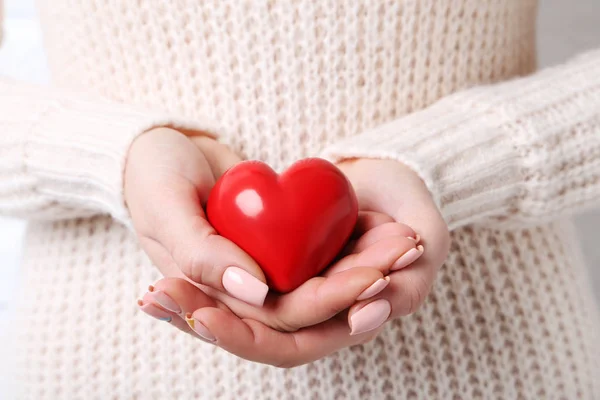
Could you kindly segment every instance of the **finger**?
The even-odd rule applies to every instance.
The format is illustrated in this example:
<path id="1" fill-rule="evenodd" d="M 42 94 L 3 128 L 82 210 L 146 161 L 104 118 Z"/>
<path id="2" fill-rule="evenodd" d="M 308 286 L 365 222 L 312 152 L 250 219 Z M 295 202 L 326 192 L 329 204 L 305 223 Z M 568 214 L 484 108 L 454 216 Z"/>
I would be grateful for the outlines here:
<path id="1" fill-rule="evenodd" d="M 206 307 L 220 307 L 219 303 L 205 293 L 198 287 L 184 279 L 176 278 L 162 278 L 154 284 L 149 286 L 147 294 L 149 299 L 161 306 L 163 308 L 182 316 L 199 308 Z"/>
<path id="2" fill-rule="evenodd" d="M 414 313 L 424 302 L 430 291 L 438 271 L 443 264 L 449 251 L 450 239 L 446 224 L 433 204 L 429 205 L 430 214 L 428 218 L 420 218 L 417 211 L 410 211 L 422 209 L 426 205 L 425 200 L 419 204 L 413 204 L 412 198 L 405 208 L 398 209 L 397 217 L 412 226 L 418 226 L 419 232 L 422 237 L 422 244 L 426 251 L 415 261 L 405 268 L 390 275 L 391 282 L 381 296 L 388 299 L 392 305 L 392 316 L 404 316 Z"/>
<path id="3" fill-rule="evenodd" d="M 224 307 L 207 295 L 199 288 L 184 279 L 176 278 L 163 278 L 148 287 L 148 290 L 138 302 L 140 309 L 149 315 L 161 320 L 169 322 L 184 332 L 197 336 L 197 335 L 189 326 L 185 319 L 186 314 L 202 307 Z"/>
<path id="4" fill-rule="evenodd" d="M 377 296 L 377 298 L 360 302 L 350 308 L 347 318 L 347 322 L 351 331 L 350 335 L 360 335 L 375 330 L 379 329 L 383 326 L 385 322 L 392 318 L 392 304 L 383 296 Z"/>
<path id="5" fill-rule="evenodd" d="M 328 277 L 354 267 L 367 267 L 374 268 L 386 275 L 391 271 L 400 269 L 413 262 L 423 254 L 423 247 L 415 245 L 415 241 L 402 236 L 395 236 L 386 238 L 380 240 L 368 247 L 363 252 L 348 255 L 329 268 L 323 275 Z"/>
<path id="6" fill-rule="evenodd" d="M 359 211 L 357 222 L 352 235 L 352 239 L 357 239 L 359 238 L 368 231 L 379 225 L 390 222 L 394 222 L 393 218 L 386 214 L 378 212 L 370 211 Z"/>
<path id="7" fill-rule="evenodd" d="M 421 227 L 424 239 L 423 244 L 416 247 L 420 251 L 420 255 L 411 250 L 401 264 L 405 266 L 389 274 L 390 284 L 381 292 L 369 301 L 380 299 L 388 301 L 391 306 L 390 318 L 409 315 L 415 312 L 424 302 L 431 289 L 437 272 L 445 257 L 445 248 L 448 244 L 447 237 L 443 228 L 443 222 L 433 220 L 422 223 Z M 361 301 L 349 309 L 349 319 L 369 302 Z M 425 246 L 433 251 L 423 251 Z"/>
<path id="8" fill-rule="evenodd" d="M 204 308 L 196 311 L 191 315 L 192 324 L 204 334 L 211 338 L 220 347 L 231 353 L 248 360 L 288 368 L 298 366 L 327 356 L 342 348 L 368 341 L 374 337 L 377 331 L 369 332 L 362 335 L 350 336 L 347 324 L 344 320 L 333 319 L 313 327 L 306 328 L 296 332 L 290 333 L 280 332 L 252 319 L 241 319 L 230 311 L 217 308 Z"/>
<path id="9" fill-rule="evenodd" d="M 353 248 L 353 252 L 358 253 L 380 240 L 387 237 L 398 236 L 405 237 L 415 241 L 416 237 L 414 230 L 407 225 L 395 222 L 386 222 L 370 229 L 357 240 Z"/>
<path id="10" fill-rule="evenodd" d="M 205 136 L 198 136 L 190 138 L 201 150 L 207 159 L 208 162 L 211 167 L 214 177 L 218 180 L 229 168 L 243 160 L 227 146 L 217 141 Z"/>
<path id="11" fill-rule="evenodd" d="M 232 242 L 218 235 L 206 219 L 202 206 L 215 182 L 214 174 L 204 153 L 188 138 L 174 131 L 166 130 L 148 136 L 136 147 L 137 151 L 130 157 L 141 157 L 141 160 L 130 160 L 135 169 L 145 166 L 147 170 L 130 172 L 135 179 L 131 181 L 135 195 L 129 196 L 133 203 L 130 207 L 135 224 L 142 241 L 154 243 L 152 255 L 159 254 L 160 245 L 164 248 L 163 255 L 152 259 L 164 268 L 169 258 L 185 275 L 195 282 L 209 286 L 254 305 L 261 306 L 268 290 L 263 272 L 253 259 Z"/>
<path id="12" fill-rule="evenodd" d="M 343 310 L 347 309 L 358 300 L 373 296 L 383 289 L 388 283 L 381 272 L 374 268 L 354 268 L 328 278 L 316 277 L 309 280 L 293 291 L 282 295 L 272 295 L 268 296 L 262 308 L 257 308 L 209 288 L 203 288 L 205 293 L 231 309 L 234 313 L 263 323 L 275 329 L 282 331 L 295 331 L 301 328 L 314 325 L 331 318 Z"/>
<path id="13" fill-rule="evenodd" d="M 146 314 L 160 321 L 166 322 L 174 326 L 184 332 L 191 334 L 195 336 L 195 332 L 191 330 L 185 320 L 181 318 L 178 314 L 171 312 L 162 308 L 157 304 L 153 303 L 151 299 L 138 299 L 137 304 L 139 309 Z"/>
<path id="14" fill-rule="evenodd" d="M 272 315 L 271 319 L 264 322 L 268 325 L 284 331 L 294 331 L 304 327 L 311 326 L 327 320 L 354 304 L 357 300 L 373 296 L 383 289 L 388 283 L 381 272 L 373 268 L 365 268 L 357 267 L 326 277 L 316 277 L 311 279 L 292 292 L 280 296 L 269 298 L 265 304 L 264 311 Z"/>
<path id="15" fill-rule="evenodd" d="M 449 237 L 442 220 L 431 220 L 422 222 L 421 228 L 423 239 L 423 246 L 430 250 L 422 252 L 422 256 L 409 265 L 402 269 L 390 274 L 391 283 L 379 296 L 388 300 L 392 306 L 392 316 L 403 316 L 412 314 L 423 304 L 430 291 L 438 271 L 445 260 L 449 245 Z"/>
<path id="16" fill-rule="evenodd" d="M 193 281 L 226 292 L 232 296 L 241 300 L 257 306 L 261 306 L 268 291 L 264 274 L 257 263 L 245 252 L 232 242 L 217 234 L 205 218 L 203 210 L 199 206 L 194 210 L 185 210 L 184 206 L 179 206 L 184 200 L 185 194 L 181 194 L 170 199 L 164 198 L 162 202 L 166 207 L 173 207 L 179 210 L 171 213 L 169 220 L 160 231 L 157 242 L 162 242 L 181 271 Z M 193 203 L 198 204 L 197 200 L 192 200 Z"/>
<path id="17" fill-rule="evenodd" d="M 389 275 L 390 283 L 385 289 L 376 296 L 376 300 L 386 300 L 391 306 L 390 318 L 409 315 L 415 312 L 424 302 L 431 289 L 433 283 L 435 279 L 437 268 L 434 264 L 416 262 L 416 263 L 402 270 Z M 351 307 L 349 313 L 349 320 L 367 304 L 367 301 L 362 301 Z"/>

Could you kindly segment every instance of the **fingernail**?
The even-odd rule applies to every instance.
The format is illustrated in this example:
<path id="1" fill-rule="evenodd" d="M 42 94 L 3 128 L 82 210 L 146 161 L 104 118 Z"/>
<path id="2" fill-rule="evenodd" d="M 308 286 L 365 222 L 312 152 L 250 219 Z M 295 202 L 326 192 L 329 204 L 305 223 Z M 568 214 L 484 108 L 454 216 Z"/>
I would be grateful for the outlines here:
<path id="1" fill-rule="evenodd" d="M 387 276 L 379 279 L 366 289 L 357 297 L 356 301 L 364 300 L 372 297 L 384 290 L 390 282 L 390 278 Z"/>
<path id="2" fill-rule="evenodd" d="M 355 335 L 367 332 L 375 329 L 382 325 L 388 318 L 391 312 L 391 305 L 386 299 L 378 299 L 366 305 L 350 317 L 350 321 L 351 335 Z"/>
<path id="3" fill-rule="evenodd" d="M 172 318 L 169 313 L 159 308 L 151 303 L 145 303 L 141 300 L 138 300 L 138 305 L 142 311 L 151 316 L 159 320 L 167 322 L 171 322 Z"/>
<path id="4" fill-rule="evenodd" d="M 420 238 L 421 239 L 419 234 L 415 234 L 415 237 L 409 237 L 407 238 L 413 241 L 417 244 L 420 242 Z"/>
<path id="5" fill-rule="evenodd" d="M 235 267 L 228 267 L 225 271 L 223 276 L 222 283 L 227 292 L 238 299 L 239 299 L 253 305 L 262 306 L 264 302 L 269 289 L 267 285 L 256 278 L 241 268 Z"/>
<path id="6" fill-rule="evenodd" d="M 206 326 L 196 319 L 192 317 L 192 316 L 189 312 L 185 317 L 186 321 L 192 330 L 193 330 L 202 338 L 210 342 L 216 342 L 216 337 L 210 332 Z"/>
<path id="7" fill-rule="evenodd" d="M 417 248 L 413 248 L 408 251 L 399 258 L 393 265 L 390 270 L 391 271 L 402 269 L 416 261 L 422 255 L 424 251 L 424 247 L 420 244 Z"/>
<path id="8" fill-rule="evenodd" d="M 151 284 L 148 289 L 151 297 L 162 307 L 167 310 L 177 314 L 180 314 L 182 311 L 179 305 L 169 296 L 165 292 L 161 290 L 156 290 Z"/>

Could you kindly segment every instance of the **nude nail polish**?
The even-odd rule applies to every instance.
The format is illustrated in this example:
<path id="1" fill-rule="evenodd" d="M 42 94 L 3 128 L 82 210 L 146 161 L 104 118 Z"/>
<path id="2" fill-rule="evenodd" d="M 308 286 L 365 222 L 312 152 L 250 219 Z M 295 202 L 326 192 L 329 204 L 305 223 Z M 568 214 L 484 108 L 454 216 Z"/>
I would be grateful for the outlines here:
<path id="1" fill-rule="evenodd" d="M 216 338 L 208 329 L 207 327 L 198 320 L 192 317 L 192 315 L 188 313 L 185 317 L 186 321 L 192 330 L 193 330 L 203 339 L 210 342 L 215 342 Z"/>
<path id="2" fill-rule="evenodd" d="M 225 271 L 222 280 L 222 284 L 227 292 L 234 297 L 253 305 L 261 307 L 264 303 L 267 294 L 269 289 L 267 285 L 256 278 L 244 270 L 238 267 L 230 266 Z"/>
<path id="3" fill-rule="evenodd" d="M 138 300 L 138 305 L 142 311 L 151 316 L 159 320 L 166 322 L 171 322 L 172 318 L 168 312 L 163 310 L 151 303 L 145 303 L 141 300 Z"/>
<path id="4" fill-rule="evenodd" d="M 391 305 L 386 299 L 378 299 L 366 305 L 351 316 L 349 323 L 351 330 L 351 335 L 356 335 L 370 331 L 375 329 L 382 325 L 388 318 L 391 312 Z"/>
<path id="5" fill-rule="evenodd" d="M 149 295 L 153 298 L 155 302 L 165 309 L 174 313 L 179 314 L 182 312 L 181 308 L 171 297 L 161 290 L 157 290 L 151 285 L 149 288 Z"/>
<path id="6" fill-rule="evenodd" d="M 419 234 L 415 234 L 415 237 L 409 237 L 407 238 L 413 241 L 417 244 L 420 242 L 420 238 L 421 239 Z"/>
<path id="7" fill-rule="evenodd" d="M 357 297 L 356 301 L 365 300 L 374 296 L 378 294 L 386 288 L 390 281 L 390 279 L 387 275 L 386 277 L 379 279 L 366 289 Z"/>
<path id="8" fill-rule="evenodd" d="M 424 251 L 424 246 L 420 245 L 415 248 L 409 250 L 405 253 L 394 263 L 390 269 L 390 271 L 395 271 L 406 267 L 414 262 L 421 257 Z"/>

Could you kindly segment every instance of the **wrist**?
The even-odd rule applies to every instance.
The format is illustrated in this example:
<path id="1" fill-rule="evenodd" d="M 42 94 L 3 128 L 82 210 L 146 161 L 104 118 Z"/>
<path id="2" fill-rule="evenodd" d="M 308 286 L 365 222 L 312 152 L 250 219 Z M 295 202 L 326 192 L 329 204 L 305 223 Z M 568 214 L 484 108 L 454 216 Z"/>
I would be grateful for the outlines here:
<path id="1" fill-rule="evenodd" d="M 152 154 L 156 151 L 156 147 L 161 148 L 172 136 L 183 136 L 179 131 L 166 127 L 162 126 L 152 128 L 145 131 L 136 137 L 132 142 L 127 152 L 123 174 L 123 189 L 125 206 L 129 209 L 130 200 L 133 193 L 132 186 L 136 181 L 139 174 L 143 174 L 149 166 L 148 163 L 152 163 Z"/>
<path id="2" fill-rule="evenodd" d="M 397 205 L 408 202 L 431 206 L 438 209 L 437 205 L 431 192 L 424 181 L 418 173 L 407 165 L 399 161 L 392 159 L 362 158 L 342 159 L 336 164 L 349 180 L 357 193 L 375 193 L 377 198 L 384 199 L 388 203 L 393 197 L 393 201 Z"/>
<path id="3" fill-rule="evenodd" d="M 368 158 L 345 158 L 336 163 L 336 166 L 346 174 L 352 175 L 360 172 L 361 171 L 370 171 L 372 177 L 376 177 L 378 172 L 387 172 L 386 175 L 393 174 L 397 174 L 398 178 L 408 179 L 412 182 L 419 182 L 424 186 L 426 186 L 419 174 L 407 165 L 399 161 L 392 159 Z"/>

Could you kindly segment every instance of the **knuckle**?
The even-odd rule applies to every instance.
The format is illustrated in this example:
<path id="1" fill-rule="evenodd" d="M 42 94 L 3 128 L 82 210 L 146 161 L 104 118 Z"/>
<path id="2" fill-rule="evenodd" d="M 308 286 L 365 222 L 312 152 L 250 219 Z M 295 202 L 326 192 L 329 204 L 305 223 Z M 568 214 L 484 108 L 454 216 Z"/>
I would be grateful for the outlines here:
<path id="1" fill-rule="evenodd" d="M 209 234 L 197 245 L 195 252 L 195 256 L 192 261 L 192 268 L 197 271 L 198 278 L 200 283 L 214 283 L 216 278 L 219 273 L 219 269 L 212 257 L 211 259 L 209 252 L 216 247 L 213 244 L 214 240 L 217 236 Z"/>
<path id="2" fill-rule="evenodd" d="M 288 332 L 295 332 L 308 325 L 314 324 L 322 320 L 324 316 L 331 316 L 336 315 L 351 305 L 354 301 L 354 299 L 349 303 L 342 298 L 332 298 L 331 291 L 327 291 L 325 285 L 325 280 L 312 288 L 311 292 L 307 294 L 306 300 L 301 304 L 296 303 L 293 305 L 289 304 L 282 312 L 274 315 L 270 325 L 281 331 Z M 302 316 L 299 320 L 298 316 L 299 312 Z"/>
<path id="3" fill-rule="evenodd" d="M 182 244 L 184 243 L 175 245 L 172 251 L 172 256 L 180 271 L 194 282 L 203 283 L 206 277 L 207 269 L 204 261 L 203 252 L 197 249 L 192 247 L 188 244 Z"/>
<path id="4" fill-rule="evenodd" d="M 184 240 L 174 241 L 172 252 L 173 257 L 182 272 L 192 280 L 196 282 L 201 283 L 209 281 L 212 275 L 214 270 L 210 264 L 206 262 L 208 249 L 211 247 L 210 243 L 212 235 L 210 231 L 206 229 L 206 221 L 200 216 L 195 216 L 189 222 L 189 230 L 184 230 L 190 232 L 188 237 Z"/>
<path id="5" fill-rule="evenodd" d="M 192 274 L 193 276 L 195 270 L 194 265 L 196 262 L 193 254 L 190 250 L 188 245 L 182 242 L 178 242 L 172 246 L 171 253 L 173 258 L 177 264 L 180 270 L 187 276 L 193 279 Z"/>
<path id="6" fill-rule="evenodd" d="M 414 236 L 415 232 L 413 228 L 407 225 L 402 223 L 394 222 L 395 229 L 395 233 L 399 235 L 406 236 Z"/>
<path id="7" fill-rule="evenodd" d="M 300 328 L 297 323 L 291 322 L 293 321 L 288 321 L 285 317 L 275 316 L 269 325 L 282 332 L 291 332 L 289 333 L 295 332 Z"/>
<path id="8" fill-rule="evenodd" d="M 341 301 L 344 299 L 332 299 L 330 292 L 325 290 L 326 284 L 324 280 L 317 288 L 314 293 L 313 300 L 314 298 L 314 306 L 310 309 L 314 310 L 315 318 L 324 312 L 328 315 L 336 315 L 341 312 L 345 309 L 351 305 Z"/>
<path id="9" fill-rule="evenodd" d="M 423 289 L 420 285 L 416 285 L 412 291 L 411 290 L 408 312 L 408 314 L 412 314 L 418 310 L 422 304 L 425 298 L 424 290 Z"/>
<path id="10" fill-rule="evenodd" d="M 189 220 L 190 228 L 190 232 L 197 238 L 201 239 L 202 241 L 207 239 L 211 234 L 213 230 L 209 229 L 208 223 L 201 215 L 197 215 L 193 217 Z"/>

